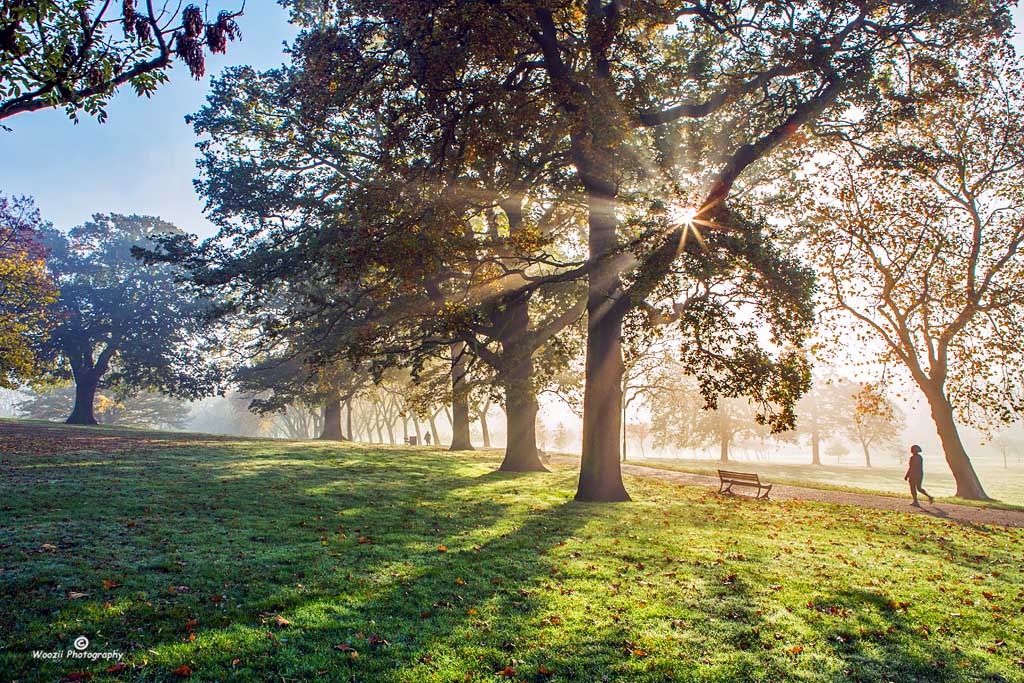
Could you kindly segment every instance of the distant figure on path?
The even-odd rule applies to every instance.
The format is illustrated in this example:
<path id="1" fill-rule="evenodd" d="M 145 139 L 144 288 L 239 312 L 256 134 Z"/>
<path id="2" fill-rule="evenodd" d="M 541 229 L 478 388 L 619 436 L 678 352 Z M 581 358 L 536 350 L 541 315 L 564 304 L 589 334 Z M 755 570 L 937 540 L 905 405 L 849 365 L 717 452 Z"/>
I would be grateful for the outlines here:
<path id="1" fill-rule="evenodd" d="M 930 503 L 934 503 L 934 498 L 924 490 L 922 486 L 923 478 L 923 458 L 921 454 L 922 448 L 916 444 L 911 446 L 911 456 L 909 460 L 909 466 L 905 478 L 909 483 L 913 501 L 911 505 L 916 507 L 920 507 L 918 500 L 918 491 L 928 497 Z"/>
<path id="2" fill-rule="evenodd" d="M 425 445 L 430 446 L 432 440 L 432 436 L 430 432 L 426 432 L 424 435 L 424 441 Z"/>

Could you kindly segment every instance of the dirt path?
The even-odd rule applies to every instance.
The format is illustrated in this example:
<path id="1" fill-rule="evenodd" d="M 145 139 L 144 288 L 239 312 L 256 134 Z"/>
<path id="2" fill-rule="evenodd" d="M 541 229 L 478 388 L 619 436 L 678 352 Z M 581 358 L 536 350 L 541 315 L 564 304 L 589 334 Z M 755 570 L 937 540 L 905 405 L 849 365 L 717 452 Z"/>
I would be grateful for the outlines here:
<path id="1" fill-rule="evenodd" d="M 770 496 L 774 500 L 798 500 L 857 506 L 883 510 L 891 510 L 912 514 L 925 515 L 964 524 L 984 524 L 1014 527 L 1024 527 L 1024 512 L 944 503 L 929 504 L 923 501 L 921 509 L 912 507 L 909 500 L 890 496 L 839 491 L 774 484 Z M 719 486 L 718 477 L 653 468 L 623 463 L 622 470 L 626 474 L 687 485 L 711 487 L 717 490 Z M 560 465 L 565 465 L 579 469 L 579 459 L 560 456 L 551 456 L 551 461 Z"/>

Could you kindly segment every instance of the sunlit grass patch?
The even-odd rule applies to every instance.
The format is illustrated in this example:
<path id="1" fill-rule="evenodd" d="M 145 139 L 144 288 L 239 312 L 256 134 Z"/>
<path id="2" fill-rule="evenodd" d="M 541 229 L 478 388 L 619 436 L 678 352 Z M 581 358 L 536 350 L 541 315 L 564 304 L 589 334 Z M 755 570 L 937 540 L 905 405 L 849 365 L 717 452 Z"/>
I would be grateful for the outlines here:
<path id="1" fill-rule="evenodd" d="M 610 505 L 574 503 L 574 472 L 512 475 L 496 473 L 498 454 L 280 441 L 169 441 L 159 450 L 45 457 L 5 452 L 0 525 L 0 669 L 13 681 L 56 681 L 86 671 L 99 680 L 175 681 L 188 680 L 543 681 L 797 680 L 802 681 L 1018 681 L 1024 674 L 1024 650 L 1015 635 L 1024 625 L 1023 531 L 967 526 L 905 514 L 798 502 L 759 502 L 638 478 L 627 481 L 635 503 Z M 108 663 L 33 661 L 31 650 L 67 649 L 79 634 L 90 638 L 90 651 L 121 650 L 130 666 L 107 675 Z"/>

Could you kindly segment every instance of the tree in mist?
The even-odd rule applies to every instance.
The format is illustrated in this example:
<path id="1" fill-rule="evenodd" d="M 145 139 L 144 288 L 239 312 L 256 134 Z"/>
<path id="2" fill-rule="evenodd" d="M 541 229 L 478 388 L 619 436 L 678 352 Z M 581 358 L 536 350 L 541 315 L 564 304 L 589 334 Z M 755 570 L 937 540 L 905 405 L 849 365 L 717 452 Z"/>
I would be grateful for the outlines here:
<path id="1" fill-rule="evenodd" d="M 628 500 L 620 476 L 618 438 L 621 426 L 622 329 L 625 317 L 665 280 L 695 224 L 706 232 L 730 230 L 733 216 L 723 204 L 744 171 L 825 112 L 870 102 L 875 67 L 921 43 L 955 41 L 998 25 L 1005 11 L 1002 3 L 812 3 L 573 2 L 553 7 L 547 2 L 477 3 L 472 8 L 435 2 L 350 2 L 321 12 L 295 2 L 297 20 L 319 25 L 330 58 L 320 60 L 340 82 L 339 95 L 350 98 L 366 77 L 402 68 L 417 77 L 399 92 L 421 94 L 425 104 L 435 97 L 446 105 L 447 120 L 492 140 L 486 94 L 502 89 L 522 95 L 524 101 L 514 140 L 539 140 L 554 130 L 566 131 L 560 148 L 587 216 L 588 329 L 582 465 L 577 497 L 581 500 Z M 792 355 L 748 354 L 749 342 L 730 367 L 772 359 L 774 372 L 735 373 L 756 378 L 742 388 L 755 394 L 764 419 L 781 429 L 792 424 L 792 406 L 803 382 Z M 690 211 L 670 211 L 673 218 L 650 230 L 630 223 L 629 216 L 645 186 L 694 208 Z M 703 142 L 685 140 L 692 121 L 711 134 Z M 671 169 L 679 161 L 691 161 L 688 176 Z M 708 391 L 729 384 L 707 380 Z"/>
<path id="2" fill-rule="evenodd" d="M 204 313 L 209 305 L 177 280 L 180 273 L 166 264 L 143 264 L 133 256 L 132 248 L 150 245 L 157 235 L 178 232 L 176 227 L 156 217 L 95 214 L 92 220 L 63 233 L 49 228 L 44 234 L 47 267 L 60 293 L 51 310 L 55 324 L 42 342 L 40 354 L 54 362 L 47 373 L 57 379 L 75 380 L 75 403 L 67 422 L 71 424 L 98 424 L 93 407 L 98 388 L 106 387 L 126 396 L 139 389 L 167 392 L 186 398 L 197 398 L 213 391 L 220 383 L 220 373 L 199 341 L 205 328 Z"/>
<path id="3" fill-rule="evenodd" d="M 0 193 L 0 389 L 15 387 L 38 376 L 41 370 L 37 351 L 51 322 L 48 314 L 57 292 L 45 267 L 44 250 L 40 242 L 40 230 L 45 226 L 30 197 L 12 198 Z"/>
<path id="4" fill-rule="evenodd" d="M 334 363 L 319 367 L 308 358 L 285 356 L 263 358 L 259 362 L 246 365 L 235 370 L 233 382 L 242 396 L 251 396 L 250 409 L 257 414 L 279 416 L 278 421 L 283 423 L 289 436 L 296 438 L 314 437 L 325 440 L 352 440 L 351 400 L 372 380 L 368 373 L 345 363 Z M 316 428 L 316 434 L 308 434 L 305 430 L 312 425 Z M 343 407 L 348 409 L 344 427 L 342 416 Z M 298 418 L 294 429 L 290 426 L 294 418 Z M 307 413 L 316 413 L 318 417 L 313 419 Z"/>
<path id="5" fill-rule="evenodd" d="M 855 408 L 853 397 L 856 390 L 849 381 L 835 378 L 818 378 L 797 405 L 798 418 L 796 428 L 797 435 L 806 437 L 811 447 L 812 465 L 821 465 L 821 447 L 822 443 L 837 436 L 851 427 Z"/>
<path id="6" fill-rule="evenodd" d="M 960 498 L 987 499 L 960 437 L 958 422 L 983 427 L 1018 420 L 1024 407 L 1021 374 L 1024 363 L 1024 261 L 1019 250 L 1024 240 L 1024 128 L 1020 121 L 1022 75 L 1019 64 L 999 51 L 965 50 L 960 59 L 938 63 L 916 74 L 918 87 L 942 91 L 942 97 L 916 97 L 911 101 L 916 115 L 849 145 L 834 147 L 835 160 L 814 182 L 821 190 L 813 215 L 812 246 L 824 284 L 823 289 L 836 313 L 830 321 L 837 329 L 853 321 L 865 343 L 880 345 L 879 362 L 904 370 L 926 399 Z"/>
<path id="7" fill-rule="evenodd" d="M 194 78 L 201 79 L 205 71 L 205 52 L 224 53 L 228 42 L 241 37 L 235 19 L 242 13 L 223 10 L 214 16 L 209 7 L 163 3 L 138 3 L 134 0 L 11 0 L 0 3 L 0 120 L 21 113 L 63 106 L 73 120 L 81 110 L 103 122 L 106 118 L 105 105 L 118 87 L 129 83 L 138 96 L 149 96 L 166 81 L 175 55 L 186 64 Z"/>
<path id="8" fill-rule="evenodd" d="M 187 403 L 163 394 L 144 391 L 122 396 L 110 390 L 99 390 L 94 403 L 94 414 L 99 424 L 114 424 L 126 426 L 176 430 L 184 429 L 190 419 L 191 409 Z M 41 387 L 17 404 L 17 412 L 26 418 L 54 421 L 64 419 L 73 410 L 76 394 L 73 386 Z"/>
<path id="9" fill-rule="evenodd" d="M 197 130 L 212 137 L 204 146 L 202 192 L 209 197 L 222 228 L 218 240 L 232 242 L 232 254 L 224 260 L 211 242 L 191 256 L 193 263 L 220 262 L 218 279 L 248 279 L 254 291 L 273 292 L 284 281 L 292 292 L 309 290 L 308 280 L 322 278 L 323 283 L 343 283 L 361 300 L 347 309 L 335 296 L 307 297 L 303 310 L 320 306 L 326 318 L 348 317 L 357 334 L 332 336 L 335 354 L 365 358 L 379 366 L 405 366 L 417 377 L 424 364 L 445 354 L 449 359 L 454 450 L 469 448 L 471 382 L 466 379 L 476 363 L 488 365 L 505 403 L 509 435 L 502 470 L 543 470 L 536 451 L 537 391 L 547 380 L 534 374 L 537 365 L 548 367 L 569 354 L 559 335 L 581 317 L 585 306 L 575 284 L 541 279 L 557 260 L 550 235 L 575 214 L 549 199 L 549 143 L 528 141 L 513 150 L 491 144 L 483 154 L 479 136 L 463 144 L 461 130 L 450 126 L 436 92 L 426 101 L 402 95 L 408 67 L 380 71 L 382 81 L 353 86 L 354 73 L 329 72 L 338 92 L 325 95 L 320 85 L 325 69 L 344 69 L 349 61 L 330 62 L 338 35 L 327 30 L 304 35 L 297 46 L 292 70 L 256 74 L 246 69 L 229 71 L 215 86 L 207 107 L 193 118 Z M 512 94 L 487 91 L 495 117 Z M 502 282 L 513 274 L 527 284 L 506 295 Z"/>
<path id="10" fill-rule="evenodd" d="M 895 441 L 903 429 L 906 419 L 899 407 L 886 396 L 883 387 L 877 384 L 866 383 L 861 385 L 853 396 L 854 411 L 846 427 L 847 433 L 862 447 L 866 467 L 871 467 L 870 447 Z"/>

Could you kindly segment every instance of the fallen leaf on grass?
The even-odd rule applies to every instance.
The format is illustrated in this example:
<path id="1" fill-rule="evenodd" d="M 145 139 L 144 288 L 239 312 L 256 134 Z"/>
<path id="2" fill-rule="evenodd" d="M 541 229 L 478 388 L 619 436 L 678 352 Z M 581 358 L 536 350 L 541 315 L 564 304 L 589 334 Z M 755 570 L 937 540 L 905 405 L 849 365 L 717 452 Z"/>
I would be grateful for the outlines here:
<path id="1" fill-rule="evenodd" d="M 805 649 L 801 646 L 794 646 L 788 650 L 789 655 L 794 655 L 794 656 L 799 654 Z"/>
<path id="2" fill-rule="evenodd" d="M 539 674 L 544 675 L 553 675 L 554 671 L 549 669 L 543 665 L 539 665 L 538 670 Z"/>
<path id="3" fill-rule="evenodd" d="M 116 581 L 107 579 L 103 579 L 102 584 L 104 589 L 109 590 L 119 587 L 121 585 Z"/>
<path id="4" fill-rule="evenodd" d="M 116 673 L 128 668 L 128 664 L 123 662 L 118 663 L 110 666 L 105 669 L 105 673 Z"/>
<path id="5" fill-rule="evenodd" d="M 279 626 L 289 626 L 291 622 L 287 620 L 287 619 L 280 615 L 275 615 L 274 620 L 275 624 Z"/>
<path id="6" fill-rule="evenodd" d="M 437 551 L 443 553 L 448 551 L 448 548 L 444 545 L 440 545 L 437 547 Z"/>
<path id="7" fill-rule="evenodd" d="M 72 600 L 77 599 L 85 598 L 89 595 L 88 593 L 73 591 L 68 592 L 68 599 Z"/>
<path id="8" fill-rule="evenodd" d="M 495 672 L 496 675 L 507 678 L 513 678 L 516 674 L 515 669 L 510 665 L 506 665 L 506 667 L 499 671 Z"/>
<path id="9" fill-rule="evenodd" d="M 177 676 L 182 677 L 188 677 L 192 675 L 193 671 L 189 665 L 183 664 L 174 670 L 172 673 Z"/>
<path id="10" fill-rule="evenodd" d="M 73 672 L 63 679 L 63 683 L 72 683 L 92 679 L 93 675 L 89 672 Z"/>
<path id="11" fill-rule="evenodd" d="M 466 582 L 462 579 L 458 577 L 455 580 L 455 584 L 458 585 L 462 586 L 466 585 Z"/>

